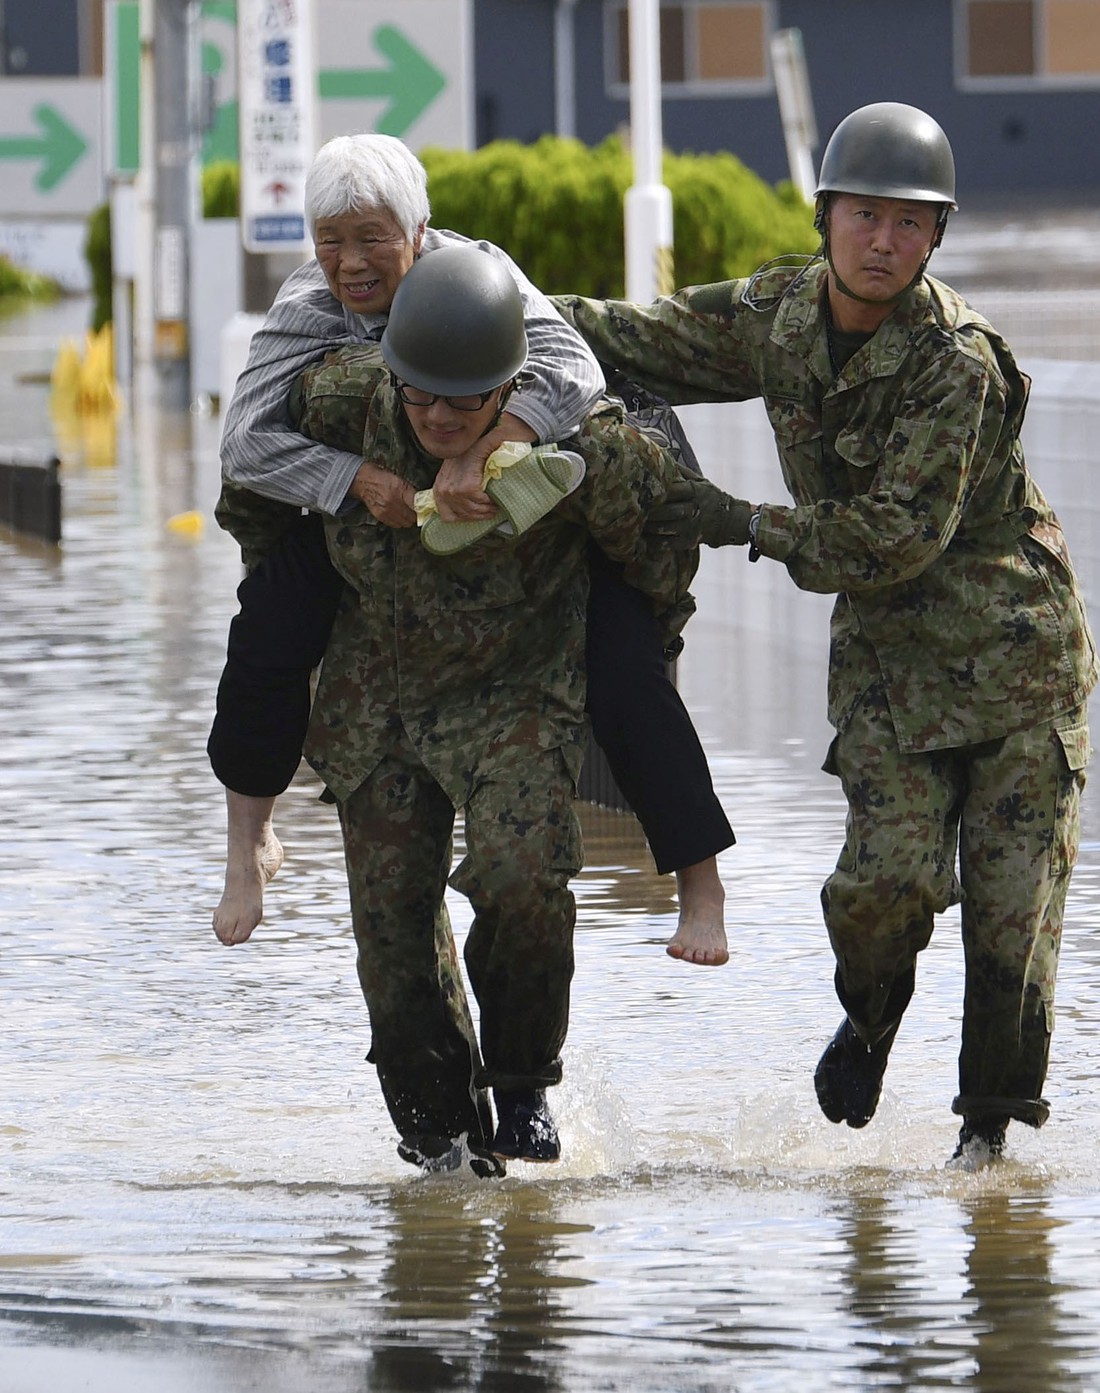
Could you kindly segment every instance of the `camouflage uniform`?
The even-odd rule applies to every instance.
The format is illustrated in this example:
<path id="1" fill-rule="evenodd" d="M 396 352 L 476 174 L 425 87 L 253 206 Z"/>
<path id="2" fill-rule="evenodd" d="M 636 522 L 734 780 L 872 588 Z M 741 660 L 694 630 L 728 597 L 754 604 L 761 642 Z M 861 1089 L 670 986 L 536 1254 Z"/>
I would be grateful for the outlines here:
<path id="1" fill-rule="evenodd" d="M 824 309 L 827 268 L 817 261 L 803 267 L 772 265 L 748 280 L 688 288 L 649 307 L 562 297 L 556 303 L 602 358 L 673 403 L 764 398 L 793 506 L 763 505 L 755 542 L 760 553 L 784 564 L 797 586 L 837 595 L 831 626 L 829 717 L 837 731 L 825 768 L 841 777 L 849 805 L 846 845 L 821 895 L 837 966 L 837 992 L 859 1035 L 871 1044 L 895 1026 L 913 990 L 916 955 L 930 939 L 934 914 L 962 899 L 966 986 L 957 1113 L 1010 1116 L 1039 1126 L 1049 1111 L 1043 1098 L 1064 898 L 1078 843 L 1078 808 L 1089 744 L 1083 703 L 1097 678 L 1097 658 L 1060 525 L 1026 468 L 1019 439 L 1029 385 L 1001 337 L 950 288 L 926 275 L 837 374 Z"/>
<path id="2" fill-rule="evenodd" d="M 619 406 L 608 404 L 596 410 L 569 445 L 587 461 L 586 481 L 544 520 L 516 539 L 491 536 L 452 557 L 434 557 L 422 547 L 417 529 L 390 529 L 360 506 L 326 522 L 331 559 L 347 583 L 322 668 L 304 753 L 340 805 L 360 977 L 371 1018 L 373 1059 L 392 1116 L 405 1141 L 424 1146 L 465 1133 L 481 1146 L 491 1136 L 485 1087 L 536 1088 L 559 1082 L 567 1020 L 575 906 L 569 884 L 584 856 L 572 801 L 584 751 L 586 554 L 589 535 L 625 570 L 626 579 L 652 599 L 671 641 L 692 609 L 687 589 L 698 555 L 677 558 L 643 538 L 644 513 L 677 475 L 675 461 L 644 436 L 623 428 Z M 373 349 L 348 348 L 306 373 L 291 398 L 292 416 L 304 435 L 378 460 L 418 489 L 430 487 L 439 464 L 420 451 Z M 465 853 L 450 882 L 470 898 L 474 913 L 464 955 L 480 1011 L 480 1054 L 466 1003 L 443 899 L 456 809 L 464 811 Z"/>

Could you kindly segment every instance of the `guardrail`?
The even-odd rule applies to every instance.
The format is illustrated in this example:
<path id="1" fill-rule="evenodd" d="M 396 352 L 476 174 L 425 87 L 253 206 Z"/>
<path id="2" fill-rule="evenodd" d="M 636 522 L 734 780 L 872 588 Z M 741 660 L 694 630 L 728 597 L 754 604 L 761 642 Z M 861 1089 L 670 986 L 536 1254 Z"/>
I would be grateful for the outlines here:
<path id="1" fill-rule="evenodd" d="M 60 462 L 56 456 L 38 460 L 14 459 L 0 460 L 0 524 L 19 532 L 53 543 L 61 541 L 61 499 Z"/>
<path id="2" fill-rule="evenodd" d="M 1018 290 L 999 288 L 977 288 L 965 294 L 968 302 L 989 320 L 1008 342 L 1018 360 L 1033 358 L 1095 364 L 1100 361 L 1100 290 L 1090 285 L 1073 290 L 1053 289 Z"/>

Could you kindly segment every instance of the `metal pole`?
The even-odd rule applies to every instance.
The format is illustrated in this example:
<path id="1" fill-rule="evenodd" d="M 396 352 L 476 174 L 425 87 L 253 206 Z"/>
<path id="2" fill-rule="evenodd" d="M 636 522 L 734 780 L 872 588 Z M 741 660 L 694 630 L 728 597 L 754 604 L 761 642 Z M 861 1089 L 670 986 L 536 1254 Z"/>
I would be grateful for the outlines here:
<path id="1" fill-rule="evenodd" d="M 626 295 L 629 300 L 647 301 L 672 289 L 672 204 L 670 191 L 661 182 L 662 141 L 659 8 L 658 0 L 629 0 L 629 28 L 631 140 L 634 168 L 634 183 L 625 196 Z"/>
<path id="2" fill-rule="evenodd" d="M 807 203 L 812 203 L 816 184 L 812 153 L 818 142 L 818 138 L 804 55 L 801 32 L 797 27 L 776 31 L 771 40 L 771 57 L 790 172 L 791 180 Z"/>
<path id="3" fill-rule="evenodd" d="M 155 19 L 155 0 L 139 0 L 139 165 L 134 182 L 135 203 L 133 289 L 133 381 L 134 401 L 154 400 L 156 394 L 153 345 L 154 333 L 153 273 L 155 230 L 155 147 L 153 42 Z"/>
<path id="4" fill-rule="evenodd" d="M 555 129 L 558 137 L 575 137 L 576 131 L 574 12 L 577 0 L 557 0 L 554 18 Z"/>
<path id="5" fill-rule="evenodd" d="M 153 352 L 159 403 L 165 407 L 189 407 L 191 395 L 188 335 L 191 230 L 195 212 L 194 139 L 192 25 L 194 5 L 191 0 L 156 0 L 153 36 L 154 105 L 154 248 L 153 289 L 154 337 Z"/>

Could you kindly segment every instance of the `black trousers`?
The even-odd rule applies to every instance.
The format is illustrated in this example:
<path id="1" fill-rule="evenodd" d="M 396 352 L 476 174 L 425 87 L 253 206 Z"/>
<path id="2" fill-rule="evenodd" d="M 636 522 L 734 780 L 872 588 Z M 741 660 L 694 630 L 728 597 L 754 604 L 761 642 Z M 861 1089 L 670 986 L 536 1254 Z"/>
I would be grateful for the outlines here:
<path id="1" fill-rule="evenodd" d="M 587 640 L 588 708 L 594 738 L 604 752 L 613 776 L 641 823 L 659 872 L 664 874 L 707 859 L 734 842 L 734 834 L 714 791 L 706 758 L 686 709 L 669 676 L 660 636 L 646 597 L 625 582 L 619 569 L 593 546 Z M 329 561 L 321 517 L 310 513 L 299 519 L 238 588 L 240 611 L 230 623 L 226 660 L 207 749 L 215 775 L 228 789 L 252 797 L 278 796 L 286 789 L 298 766 L 309 715 L 311 674 L 321 661 L 344 583 Z"/>

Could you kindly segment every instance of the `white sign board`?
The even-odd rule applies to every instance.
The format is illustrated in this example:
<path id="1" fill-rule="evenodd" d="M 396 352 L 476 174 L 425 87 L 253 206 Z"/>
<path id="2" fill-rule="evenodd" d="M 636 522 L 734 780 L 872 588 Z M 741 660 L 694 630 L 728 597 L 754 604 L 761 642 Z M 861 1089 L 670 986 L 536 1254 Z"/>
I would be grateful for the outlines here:
<path id="1" fill-rule="evenodd" d="M 238 59 L 240 118 L 241 228 L 243 245 L 252 253 L 297 250 L 310 246 L 304 218 L 304 181 L 314 154 L 313 120 L 314 86 L 310 5 L 307 0 L 238 0 Z"/>
<path id="2" fill-rule="evenodd" d="M 399 137 L 415 150 L 428 145 L 468 149 L 474 144 L 473 98 L 472 11 L 470 0 L 316 0 L 317 65 L 321 142 L 340 134 L 374 131 Z"/>
<path id="3" fill-rule="evenodd" d="M 0 215 L 84 215 L 105 198 L 101 156 L 102 86 L 100 79 L 4 78 L 0 83 Z"/>
<path id="4" fill-rule="evenodd" d="M 85 293 L 91 289 L 90 269 L 83 251 L 87 235 L 86 219 L 75 218 L 41 220 L 38 222 L 5 219 L 0 225 L 0 252 L 18 266 L 56 280 L 68 292 Z"/>

